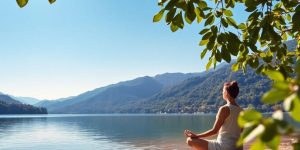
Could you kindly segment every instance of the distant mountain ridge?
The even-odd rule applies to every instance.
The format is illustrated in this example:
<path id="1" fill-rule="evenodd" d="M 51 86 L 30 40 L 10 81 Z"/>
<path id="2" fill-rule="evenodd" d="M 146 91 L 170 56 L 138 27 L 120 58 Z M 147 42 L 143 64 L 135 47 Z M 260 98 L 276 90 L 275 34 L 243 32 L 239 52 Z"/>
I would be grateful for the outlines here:
<path id="1" fill-rule="evenodd" d="M 146 76 L 137 78 L 132 80 L 126 81 L 121 82 L 104 87 L 98 88 L 94 90 L 90 91 L 84 93 L 67 100 L 61 101 L 41 101 L 34 106 L 39 106 L 46 107 L 50 113 L 111 113 L 110 107 L 116 107 L 122 104 L 132 103 L 139 100 L 148 98 L 161 91 L 163 88 L 178 84 L 184 80 L 191 77 L 198 76 L 200 73 L 186 73 L 188 74 L 180 73 L 166 73 L 152 77 Z M 167 81 L 166 78 L 170 78 L 174 80 Z M 105 108 L 103 107 L 108 106 Z"/>
<path id="2" fill-rule="evenodd" d="M 25 104 L 28 104 L 33 105 L 39 102 L 40 101 L 42 100 L 40 100 L 35 98 L 29 97 L 23 97 L 19 96 L 21 97 L 13 96 L 11 95 L 12 98 Z"/>
<path id="3" fill-rule="evenodd" d="M 164 85 L 164 87 L 170 87 L 180 83 L 185 80 L 192 77 L 199 76 L 202 74 L 200 73 L 163 73 L 165 74 L 161 74 L 154 76 L 154 79 Z M 175 81 L 177 82 L 174 82 Z"/>
<path id="4" fill-rule="evenodd" d="M 257 109 L 263 111 L 269 111 L 272 109 L 270 106 L 262 104 L 260 100 L 263 93 L 270 89 L 271 81 L 266 77 L 258 75 L 251 69 L 247 69 L 247 74 L 244 75 L 241 71 L 234 73 L 231 72 L 231 65 L 227 65 L 222 68 L 212 73 L 205 75 L 207 76 L 190 78 L 181 83 L 177 85 L 164 90 L 153 96 L 148 99 L 138 102 L 133 105 L 130 104 L 120 108 L 119 112 L 122 113 L 126 112 L 129 113 L 181 113 L 210 112 L 216 112 L 218 107 L 224 104 L 225 102 L 222 97 L 222 88 L 224 83 L 230 81 L 234 79 L 239 83 L 240 89 L 240 93 L 237 100 L 240 105 L 245 108 L 251 105 Z"/>
<path id="5" fill-rule="evenodd" d="M 44 101 L 40 103 L 37 106 L 47 107 L 49 113 L 183 113 L 206 112 L 215 112 L 219 106 L 224 104 L 224 100 L 222 100 L 222 87 L 224 83 L 233 79 L 238 81 L 241 89 L 239 97 L 241 106 L 246 107 L 250 104 L 263 111 L 268 111 L 272 108 L 263 104 L 259 101 L 262 94 L 270 88 L 271 82 L 268 78 L 256 74 L 252 69 L 248 69 L 246 76 L 240 71 L 232 74 L 231 68 L 231 64 L 223 64 L 216 70 L 207 72 L 186 74 L 176 73 L 168 73 L 151 77 L 146 76 L 127 81 L 120 82 L 109 86 L 100 88 L 87 92 L 75 97 L 62 101 Z"/>
<path id="6" fill-rule="evenodd" d="M 0 95 L 0 101 L 4 102 L 8 104 L 20 104 L 22 103 L 14 99 L 7 95 L 1 94 Z"/>
<path id="7" fill-rule="evenodd" d="M 43 107 L 36 107 L 31 105 L 25 104 L 22 103 L 14 99 L 8 95 L 0 94 L 0 114 L 47 114 L 47 109 Z"/>

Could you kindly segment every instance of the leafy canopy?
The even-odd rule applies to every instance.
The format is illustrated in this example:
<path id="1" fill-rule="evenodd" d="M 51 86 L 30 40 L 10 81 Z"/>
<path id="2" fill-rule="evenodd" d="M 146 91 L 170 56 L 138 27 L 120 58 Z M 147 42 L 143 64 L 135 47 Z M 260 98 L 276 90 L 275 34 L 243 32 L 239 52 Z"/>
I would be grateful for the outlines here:
<path id="1" fill-rule="evenodd" d="M 266 146 L 272 149 L 277 149 L 280 141 L 280 135 L 287 135 L 293 132 L 293 127 L 283 119 L 283 110 L 288 111 L 291 117 L 296 121 L 300 122 L 300 91 L 299 87 L 300 83 L 300 64 L 295 65 L 300 58 L 300 40 L 299 36 L 300 28 L 300 1 L 296 0 L 213 0 L 209 1 L 201 0 L 159 0 L 158 5 L 162 8 L 153 18 L 153 22 L 158 22 L 162 20 L 169 26 L 172 32 L 176 32 L 179 29 L 183 29 L 186 24 L 191 24 L 195 22 L 204 26 L 199 32 L 202 37 L 198 45 L 204 47 L 201 53 L 201 59 L 208 55 L 209 59 L 205 68 L 210 69 L 213 64 L 214 68 L 218 62 L 225 61 L 229 63 L 232 61 L 232 57 L 236 57 L 237 59 L 232 66 L 232 72 L 241 69 L 246 72 L 248 66 L 255 69 L 257 73 L 261 73 L 267 76 L 274 81 L 273 88 L 262 96 L 262 101 L 267 104 L 283 104 L 283 109 L 273 112 L 272 117 L 264 117 L 261 113 L 254 110 L 247 110 L 241 113 L 238 121 L 240 126 L 245 129 L 238 143 L 239 145 L 257 138 L 250 149 L 264 149 Z M 232 12 L 237 6 L 246 8 L 244 13 L 248 15 L 245 22 L 237 22 L 235 16 L 240 15 Z M 297 47 L 289 51 L 285 42 L 292 39 L 297 41 Z M 299 150 L 300 144 L 295 143 L 294 148 Z"/>
<path id="2" fill-rule="evenodd" d="M 222 61 L 231 62 L 233 56 L 237 56 L 237 62 L 231 67 L 235 71 L 242 68 L 245 72 L 247 65 L 257 70 L 257 72 L 263 72 L 266 70 L 280 70 L 286 77 L 290 73 L 294 72 L 293 68 L 294 60 L 298 57 L 299 51 L 299 47 L 294 51 L 288 51 L 285 42 L 289 39 L 295 39 L 299 40 L 300 22 L 300 6 L 298 0 L 283 0 L 279 1 L 269 0 L 218 0 L 207 2 L 203 0 L 162 0 L 157 4 L 163 8 L 154 16 L 153 21 L 157 22 L 163 19 L 173 32 L 184 28 L 185 24 L 192 24 L 193 22 L 202 23 L 205 27 L 198 33 L 203 36 L 198 45 L 205 47 L 201 54 L 201 58 L 205 57 L 208 53 L 206 51 L 210 51 L 209 61 L 206 68 L 209 69 L 212 65 Z M 244 5 L 246 11 L 249 15 L 245 22 L 237 23 L 234 18 L 233 10 L 238 3 Z"/>

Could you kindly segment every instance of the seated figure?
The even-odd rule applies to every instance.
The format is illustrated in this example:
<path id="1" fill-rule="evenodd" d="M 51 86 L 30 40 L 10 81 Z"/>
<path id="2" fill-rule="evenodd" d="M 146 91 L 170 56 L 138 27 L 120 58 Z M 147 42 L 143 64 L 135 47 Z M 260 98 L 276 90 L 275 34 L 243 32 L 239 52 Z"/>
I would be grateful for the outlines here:
<path id="1" fill-rule="evenodd" d="M 216 116 L 216 120 L 212 129 L 200 134 L 193 133 L 193 132 L 185 129 L 184 133 L 187 138 L 186 143 L 194 149 L 199 150 L 242 150 L 242 147 L 237 147 L 236 144 L 240 136 L 242 129 L 238 126 L 237 119 L 242 109 L 236 102 L 236 98 L 239 92 L 239 88 L 237 82 L 233 81 L 234 82 L 228 82 L 224 84 L 223 89 L 223 99 L 228 103 L 221 107 L 220 107 Z M 209 140 L 203 139 L 211 136 L 215 135 L 218 134 L 217 139 L 213 140 Z"/>

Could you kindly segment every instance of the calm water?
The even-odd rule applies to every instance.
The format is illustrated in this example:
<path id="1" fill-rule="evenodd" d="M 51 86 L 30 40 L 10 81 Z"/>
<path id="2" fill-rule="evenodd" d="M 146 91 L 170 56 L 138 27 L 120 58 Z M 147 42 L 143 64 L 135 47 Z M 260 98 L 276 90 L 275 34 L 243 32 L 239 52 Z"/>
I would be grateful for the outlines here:
<path id="1" fill-rule="evenodd" d="M 211 128 L 215 119 L 215 115 L 36 115 L 32 116 L 28 115 L 17 116 L 11 115 L 0 116 L 0 149 L 3 150 L 99 150 L 126 149 L 130 150 L 149 149 L 188 149 L 185 144 L 185 140 L 183 136 L 183 130 L 188 128 L 199 132 Z"/>

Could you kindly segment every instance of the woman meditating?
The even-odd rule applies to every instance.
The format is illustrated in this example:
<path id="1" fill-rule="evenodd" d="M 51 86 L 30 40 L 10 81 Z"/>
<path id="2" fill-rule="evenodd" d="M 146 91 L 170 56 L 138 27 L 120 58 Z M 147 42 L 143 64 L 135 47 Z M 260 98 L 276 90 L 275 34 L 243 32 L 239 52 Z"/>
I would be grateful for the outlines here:
<path id="1" fill-rule="evenodd" d="M 187 144 L 193 148 L 197 150 L 242 150 L 242 147 L 236 147 L 237 140 L 239 139 L 242 130 L 237 123 L 237 119 L 239 114 L 242 109 L 236 102 L 236 98 L 239 92 L 239 88 L 237 82 L 233 81 L 234 82 L 228 82 L 224 84 L 223 91 L 223 99 L 228 103 L 221 107 L 220 107 L 216 117 L 216 120 L 212 129 L 200 134 L 196 134 L 188 130 L 185 130 L 184 133 L 187 138 Z M 202 139 L 216 134 L 218 135 L 216 140 L 208 140 Z"/>

